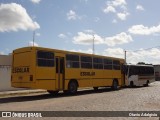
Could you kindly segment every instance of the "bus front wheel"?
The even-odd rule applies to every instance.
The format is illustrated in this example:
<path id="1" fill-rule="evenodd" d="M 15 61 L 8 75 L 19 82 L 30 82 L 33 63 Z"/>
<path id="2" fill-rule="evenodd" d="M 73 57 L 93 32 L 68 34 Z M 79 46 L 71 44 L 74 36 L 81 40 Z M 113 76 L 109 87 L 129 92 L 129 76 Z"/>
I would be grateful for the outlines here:
<path id="1" fill-rule="evenodd" d="M 130 83 L 130 87 L 133 88 L 134 86 L 134 82 L 132 80 Z"/>
<path id="2" fill-rule="evenodd" d="M 77 92 L 77 88 L 78 86 L 76 81 L 71 81 L 68 86 L 68 90 L 70 94 L 75 94 Z"/>

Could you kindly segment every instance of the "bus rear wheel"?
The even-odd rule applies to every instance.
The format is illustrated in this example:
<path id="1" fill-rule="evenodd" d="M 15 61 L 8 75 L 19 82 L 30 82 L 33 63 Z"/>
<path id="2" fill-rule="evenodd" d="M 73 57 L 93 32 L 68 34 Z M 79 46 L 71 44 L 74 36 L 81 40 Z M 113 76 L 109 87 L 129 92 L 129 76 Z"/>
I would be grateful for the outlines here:
<path id="1" fill-rule="evenodd" d="M 112 87 L 110 87 L 114 90 L 117 90 L 118 88 L 118 81 L 117 80 L 113 80 Z"/>
<path id="2" fill-rule="evenodd" d="M 146 84 L 144 84 L 144 87 L 147 87 L 149 83 L 149 79 L 148 81 L 147 79 Z"/>
<path id="3" fill-rule="evenodd" d="M 98 87 L 93 87 L 94 91 L 98 91 Z"/>
<path id="4" fill-rule="evenodd" d="M 57 95 L 59 91 L 47 90 L 48 93 L 52 95 Z"/>
<path id="5" fill-rule="evenodd" d="M 71 81 L 68 86 L 68 92 L 71 94 L 75 94 L 77 92 L 77 88 L 78 86 L 76 81 Z"/>

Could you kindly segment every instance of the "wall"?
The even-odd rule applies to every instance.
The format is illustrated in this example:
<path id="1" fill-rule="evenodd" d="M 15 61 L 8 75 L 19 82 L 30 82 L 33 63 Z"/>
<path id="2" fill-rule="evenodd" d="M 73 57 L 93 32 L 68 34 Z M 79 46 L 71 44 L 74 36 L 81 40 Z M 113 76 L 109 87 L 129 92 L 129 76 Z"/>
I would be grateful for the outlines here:
<path id="1" fill-rule="evenodd" d="M 12 62 L 12 55 L 0 55 L 0 66 L 11 66 Z"/>
<path id="2" fill-rule="evenodd" d="M 12 57 L 11 55 L 0 55 L 0 91 L 4 91 L 15 90 L 19 90 L 19 89 L 11 87 L 11 71 Z"/>

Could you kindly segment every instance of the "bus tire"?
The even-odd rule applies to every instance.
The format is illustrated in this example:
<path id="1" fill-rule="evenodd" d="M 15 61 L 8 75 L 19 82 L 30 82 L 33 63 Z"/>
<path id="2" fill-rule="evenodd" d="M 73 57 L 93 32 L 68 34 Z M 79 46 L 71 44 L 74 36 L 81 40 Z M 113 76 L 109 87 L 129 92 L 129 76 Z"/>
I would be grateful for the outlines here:
<path id="1" fill-rule="evenodd" d="M 47 92 L 51 95 L 57 95 L 59 91 L 47 90 Z"/>
<path id="2" fill-rule="evenodd" d="M 130 87 L 133 88 L 134 86 L 134 82 L 132 80 L 130 83 Z"/>
<path id="3" fill-rule="evenodd" d="M 94 91 L 98 91 L 98 87 L 93 87 Z"/>
<path id="4" fill-rule="evenodd" d="M 64 94 L 68 94 L 68 90 L 63 90 L 63 92 Z"/>
<path id="5" fill-rule="evenodd" d="M 147 87 L 149 84 L 149 79 L 148 81 L 147 79 L 146 84 L 144 84 L 144 87 Z"/>
<path id="6" fill-rule="evenodd" d="M 73 80 L 75 81 L 70 81 L 68 87 L 68 92 L 71 94 L 75 94 L 77 91 L 78 86 L 77 81 Z"/>
<path id="7" fill-rule="evenodd" d="M 111 89 L 112 87 L 112 90 L 118 90 L 118 81 L 115 79 L 114 78 L 112 85 Z"/>
<path id="8" fill-rule="evenodd" d="M 149 80 L 147 80 L 146 85 L 147 87 L 149 84 Z"/>

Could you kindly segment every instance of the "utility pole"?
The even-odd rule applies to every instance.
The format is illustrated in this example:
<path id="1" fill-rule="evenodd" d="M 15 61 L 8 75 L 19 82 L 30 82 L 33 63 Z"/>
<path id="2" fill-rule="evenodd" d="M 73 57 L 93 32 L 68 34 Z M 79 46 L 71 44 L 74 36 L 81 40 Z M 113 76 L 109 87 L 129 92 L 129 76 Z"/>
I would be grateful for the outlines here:
<path id="1" fill-rule="evenodd" d="M 33 46 L 34 48 L 35 36 L 35 31 L 33 31 Z"/>
<path id="2" fill-rule="evenodd" d="M 93 33 L 93 53 L 92 53 L 93 55 L 95 50 L 94 46 L 94 43 L 95 37 Z"/>
<path id="3" fill-rule="evenodd" d="M 124 49 L 124 53 L 125 65 L 127 63 L 126 56 L 127 51 L 125 50 Z"/>

